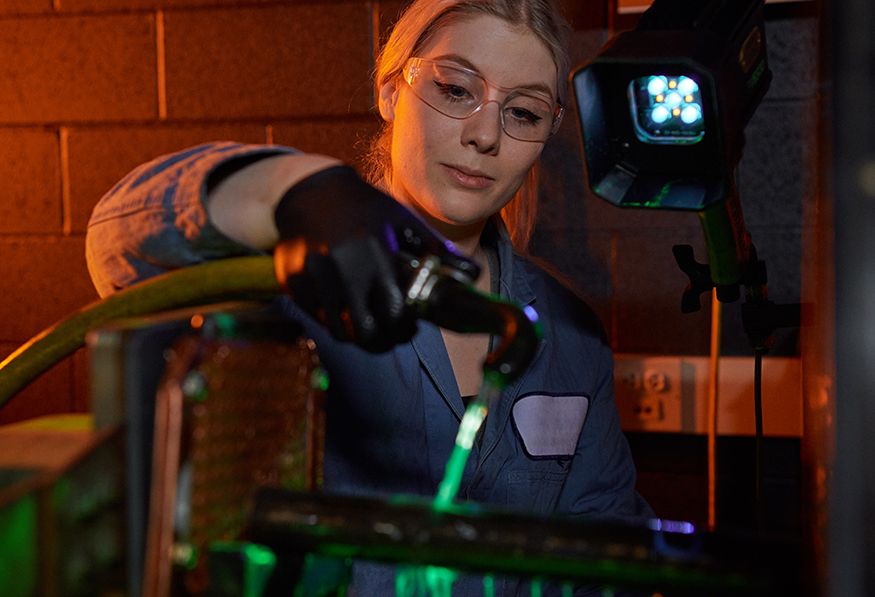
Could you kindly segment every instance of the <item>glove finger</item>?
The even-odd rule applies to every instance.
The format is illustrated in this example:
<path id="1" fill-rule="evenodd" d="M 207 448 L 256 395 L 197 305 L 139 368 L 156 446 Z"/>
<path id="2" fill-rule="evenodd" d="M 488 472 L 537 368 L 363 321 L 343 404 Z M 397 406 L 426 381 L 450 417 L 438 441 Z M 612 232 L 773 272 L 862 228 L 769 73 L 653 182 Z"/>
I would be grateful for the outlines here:
<path id="1" fill-rule="evenodd" d="M 289 276 L 289 288 L 296 303 L 323 325 L 335 339 L 342 341 L 351 341 L 354 335 L 347 307 L 346 293 L 342 284 L 340 275 L 333 261 L 327 256 L 317 253 L 311 253 L 306 256 L 303 274 Z"/>
<path id="2" fill-rule="evenodd" d="M 367 297 L 369 311 L 373 313 L 384 341 L 388 342 L 389 346 L 409 341 L 416 331 L 416 316 L 407 302 L 406 289 L 400 287 L 394 275 L 397 264 L 381 259 L 374 265 L 381 270 L 376 283 Z"/>
<path id="3" fill-rule="evenodd" d="M 403 291 L 399 286 L 391 258 L 375 238 L 365 238 L 343 243 L 332 250 L 331 254 L 345 288 L 352 289 L 347 296 L 347 304 L 354 343 L 372 352 L 384 352 L 396 344 L 409 340 L 415 330 L 415 323 L 406 303 Z"/>

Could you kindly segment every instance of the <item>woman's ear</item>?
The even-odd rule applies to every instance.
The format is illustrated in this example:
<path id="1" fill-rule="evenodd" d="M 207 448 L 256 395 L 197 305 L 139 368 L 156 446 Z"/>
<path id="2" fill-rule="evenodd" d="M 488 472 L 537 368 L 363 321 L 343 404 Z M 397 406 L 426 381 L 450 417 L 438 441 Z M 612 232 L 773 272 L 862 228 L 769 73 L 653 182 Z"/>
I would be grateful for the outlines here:
<path id="1" fill-rule="evenodd" d="M 386 82 L 380 87 L 379 98 L 379 109 L 382 117 L 386 122 L 394 121 L 395 117 L 395 108 L 399 92 L 398 85 L 399 78 L 394 76 L 391 80 Z"/>

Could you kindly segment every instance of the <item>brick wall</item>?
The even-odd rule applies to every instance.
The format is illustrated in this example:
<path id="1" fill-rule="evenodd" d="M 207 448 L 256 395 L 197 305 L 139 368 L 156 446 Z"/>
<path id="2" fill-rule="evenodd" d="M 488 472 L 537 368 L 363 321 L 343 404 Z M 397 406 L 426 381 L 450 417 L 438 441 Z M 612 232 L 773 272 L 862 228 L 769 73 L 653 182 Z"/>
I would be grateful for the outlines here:
<path id="1" fill-rule="evenodd" d="M 365 139 L 380 126 L 373 112 L 369 74 L 375 42 L 395 18 L 403 2 L 207 0 L 7 0 L 0 4 L 0 177 L 0 359 L 41 330 L 97 298 L 86 272 L 83 235 L 92 208 L 106 190 L 136 165 L 160 154 L 207 141 L 273 142 L 333 155 L 356 163 Z M 707 350 L 708 312 L 682 317 L 678 307 L 685 280 L 671 259 L 670 244 L 693 243 L 704 260 L 701 233 L 694 215 L 621 212 L 591 196 L 586 189 L 573 114 L 569 114 L 559 134 L 545 148 L 542 216 L 533 245 L 534 253 L 551 261 L 574 281 L 604 320 L 617 351 L 702 354 Z M 813 91 L 793 81 L 770 93 L 771 115 L 757 116 L 759 156 L 742 163 L 743 204 L 755 206 L 750 222 L 755 240 L 768 238 L 766 256 L 781 262 L 776 279 L 789 271 L 788 291 L 777 299 L 789 302 L 798 285 L 801 208 L 809 191 L 806 174 L 811 171 L 805 133 L 795 121 L 772 122 L 788 106 L 804 117 L 813 103 Z M 58 364 L 0 410 L 0 423 L 46 413 L 88 410 L 87 361 L 82 351 Z M 606 39 L 604 2 L 566 1 L 566 7 L 577 32 L 573 54 L 578 63 L 592 56 Z M 815 51 L 804 36 L 810 21 L 791 15 L 773 20 L 768 31 L 787 41 L 775 45 L 791 67 Z M 780 209 L 756 207 L 766 204 L 777 194 Z M 757 180 L 769 181 L 768 189 L 758 189 Z M 772 60 L 777 79 L 784 76 Z"/>
<path id="2" fill-rule="evenodd" d="M 375 9 L 386 23 L 396 15 L 401 3 L 337 2 L 258 2 L 210 0 L 45 0 L 41 2 L 19 0 L 0 4 L 0 139 L 0 239 L 0 358 L 57 320 L 98 298 L 85 271 L 84 234 L 92 207 L 113 184 L 135 166 L 158 155 L 203 142 L 220 139 L 257 143 L 276 142 L 356 161 L 362 140 L 377 130 L 368 75 L 371 68 Z M 40 414 L 88 410 L 87 361 L 82 350 L 38 379 L 0 411 L 0 423 Z"/>

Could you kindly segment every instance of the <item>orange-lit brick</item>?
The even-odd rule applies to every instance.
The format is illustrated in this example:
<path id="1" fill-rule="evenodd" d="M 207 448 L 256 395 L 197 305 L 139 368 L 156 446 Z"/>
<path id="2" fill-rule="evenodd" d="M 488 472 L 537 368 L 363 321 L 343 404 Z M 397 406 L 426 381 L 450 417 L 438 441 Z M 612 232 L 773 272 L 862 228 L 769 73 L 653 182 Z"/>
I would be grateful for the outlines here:
<path id="1" fill-rule="evenodd" d="M 0 192 L 0 234 L 60 233 L 62 229 L 62 206 L 60 182 L 59 145 L 57 132 L 38 129 L 0 129 L 0 178 L 3 182 Z"/>
<path id="2" fill-rule="evenodd" d="M 3 282 L 3 292 L 0 296 L 0 342 L 20 343 L 98 298 L 90 281 L 85 263 L 84 248 L 84 238 L 80 236 L 69 238 L 0 238 L 0 278 Z"/>
<path id="3" fill-rule="evenodd" d="M 388 0 L 379 2 L 378 8 L 379 10 L 379 38 L 381 46 L 387 40 L 392 28 L 401 15 L 403 10 L 410 2 L 402 0 Z"/>
<path id="4" fill-rule="evenodd" d="M 4 0 L 0 5 L 0 15 L 25 15 L 48 13 L 53 10 L 53 5 L 52 0 Z"/>
<path id="5" fill-rule="evenodd" d="M 139 10 L 179 8 L 252 5 L 262 3 L 307 4 L 328 4 L 345 2 L 349 0 L 62 0 L 59 8 L 61 12 L 95 11 Z M 16 0 L 21 4 L 28 0 Z"/>
<path id="6" fill-rule="evenodd" d="M 67 357 L 51 368 L 24 388 L 0 409 L 0 425 L 19 421 L 50 414 L 73 412 L 77 410 L 73 396 L 73 363 L 76 357 Z M 17 344 L 0 343 L 0 362 L 18 348 Z"/>
<path id="7" fill-rule="evenodd" d="M 68 121 L 114 120 L 151 117 L 157 114 L 157 76 L 154 25 L 154 17 L 149 14 L 103 15 L 0 20 L 0 80 L 0 123 L 38 123 Z"/>
<path id="8" fill-rule="evenodd" d="M 377 116 L 371 115 L 342 121 L 308 122 L 297 122 L 275 123 L 273 127 L 273 141 L 277 144 L 291 146 L 306 152 L 323 154 L 339 158 L 354 166 L 360 166 L 369 141 L 379 130 L 381 121 Z"/>
<path id="9" fill-rule="evenodd" d="M 142 125 L 122 127 L 112 126 L 71 130 L 69 136 L 70 189 L 73 232 L 84 232 L 94 206 L 103 195 L 125 175 L 137 166 L 161 155 L 210 141 L 226 140 L 250 143 L 265 143 L 265 126 L 251 123 L 236 124 L 230 122 L 210 124 L 179 124 L 148 126 Z"/>
<path id="10" fill-rule="evenodd" d="M 370 107 L 369 70 L 371 66 L 371 52 L 369 42 L 370 14 L 364 2 L 325 5 L 287 5 L 194 11 L 169 11 L 164 16 L 166 63 L 167 114 L 169 118 L 302 117 L 318 115 L 364 114 Z"/>

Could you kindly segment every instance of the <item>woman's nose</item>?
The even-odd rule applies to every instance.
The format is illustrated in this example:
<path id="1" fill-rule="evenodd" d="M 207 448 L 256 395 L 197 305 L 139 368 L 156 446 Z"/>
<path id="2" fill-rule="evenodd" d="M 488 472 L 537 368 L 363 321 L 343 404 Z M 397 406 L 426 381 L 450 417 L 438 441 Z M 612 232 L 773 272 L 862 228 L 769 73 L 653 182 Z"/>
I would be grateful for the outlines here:
<path id="1" fill-rule="evenodd" d="M 501 118 L 501 105 L 497 100 L 489 99 L 473 114 L 464 121 L 462 144 L 466 145 L 470 144 L 475 146 L 480 153 L 494 153 L 498 151 L 503 130 Z"/>

